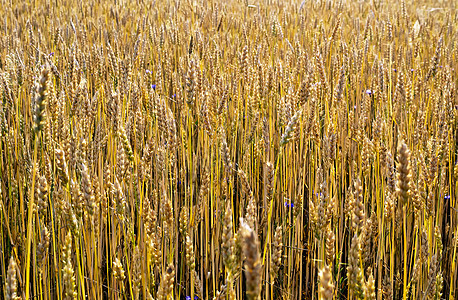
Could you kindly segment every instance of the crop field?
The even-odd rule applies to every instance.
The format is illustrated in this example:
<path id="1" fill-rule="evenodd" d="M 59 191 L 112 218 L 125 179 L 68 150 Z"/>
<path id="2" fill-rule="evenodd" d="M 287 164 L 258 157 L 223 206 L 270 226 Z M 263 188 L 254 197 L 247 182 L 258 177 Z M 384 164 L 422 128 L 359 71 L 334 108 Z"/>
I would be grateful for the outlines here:
<path id="1" fill-rule="evenodd" d="M 0 0 L 0 282 L 0 299 L 47 300 L 88 299 L 227 300 L 320 299 L 457 299 L 458 289 L 458 2 L 454 0 L 304 0 L 219 0 Z"/>

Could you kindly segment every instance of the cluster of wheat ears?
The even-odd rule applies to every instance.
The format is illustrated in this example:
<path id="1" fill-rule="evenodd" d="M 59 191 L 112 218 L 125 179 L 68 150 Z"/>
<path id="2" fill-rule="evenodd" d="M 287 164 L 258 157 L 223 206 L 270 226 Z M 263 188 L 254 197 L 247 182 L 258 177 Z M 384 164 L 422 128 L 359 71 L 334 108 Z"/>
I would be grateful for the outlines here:
<path id="1" fill-rule="evenodd" d="M 457 181 L 458 131 L 458 14 L 456 1 L 379 0 L 367 1 L 221 1 L 191 0 L 160 1 L 0 0 L 0 274 L 3 299 L 454 299 L 457 290 L 458 228 Z"/>

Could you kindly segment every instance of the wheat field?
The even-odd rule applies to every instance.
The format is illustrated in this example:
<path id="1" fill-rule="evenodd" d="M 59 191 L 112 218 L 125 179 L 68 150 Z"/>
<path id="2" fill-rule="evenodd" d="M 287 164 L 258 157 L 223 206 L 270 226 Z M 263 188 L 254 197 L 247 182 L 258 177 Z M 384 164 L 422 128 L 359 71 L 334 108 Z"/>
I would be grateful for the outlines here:
<path id="1" fill-rule="evenodd" d="M 458 5 L 457 1 L 403 0 L 327 0 L 286 1 L 144 0 L 0 0 L 0 275 L 2 286 L 1 299 L 161 299 L 250 299 L 455 299 L 458 292 L 457 266 L 458 234 L 458 96 Z"/>

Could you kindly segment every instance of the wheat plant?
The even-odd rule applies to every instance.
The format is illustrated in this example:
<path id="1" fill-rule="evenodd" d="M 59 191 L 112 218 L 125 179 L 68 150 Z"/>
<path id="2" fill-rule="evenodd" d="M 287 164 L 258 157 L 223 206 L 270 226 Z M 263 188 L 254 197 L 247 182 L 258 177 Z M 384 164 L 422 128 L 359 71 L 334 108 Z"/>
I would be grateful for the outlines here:
<path id="1" fill-rule="evenodd" d="M 458 292 L 457 260 L 458 240 L 458 2 L 450 0 L 290 1 L 264 0 L 153 0 L 38 0 L 22 1 L 0 0 L 0 259 L 1 299 L 338 299 L 455 299 Z"/>

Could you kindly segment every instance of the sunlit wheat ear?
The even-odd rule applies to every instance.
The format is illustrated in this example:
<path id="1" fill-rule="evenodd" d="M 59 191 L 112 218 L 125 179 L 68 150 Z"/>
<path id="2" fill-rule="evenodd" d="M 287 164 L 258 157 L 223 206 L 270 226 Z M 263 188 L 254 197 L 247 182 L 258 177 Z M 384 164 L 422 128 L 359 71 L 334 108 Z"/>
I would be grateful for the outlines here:
<path id="1" fill-rule="evenodd" d="M 115 180 L 111 193 L 113 194 L 115 203 L 116 212 L 119 216 L 123 216 L 126 210 L 127 206 L 126 198 L 120 183 L 118 179 L 116 177 Z"/>
<path id="2" fill-rule="evenodd" d="M 224 218 L 224 224 L 222 236 L 222 254 L 223 262 L 225 266 L 229 272 L 233 272 L 234 266 L 234 252 L 235 242 L 233 234 L 233 222 L 232 217 L 231 202 L 227 202 Z"/>
<path id="3" fill-rule="evenodd" d="M 382 289 L 381 291 L 384 298 L 392 300 L 393 298 L 393 291 L 390 280 L 389 280 L 388 276 L 385 276 L 384 280 L 383 278 Z"/>
<path id="4" fill-rule="evenodd" d="M 376 292 L 375 281 L 372 273 L 372 269 L 370 267 L 368 271 L 369 273 L 369 277 L 365 283 L 364 289 L 364 293 L 365 299 L 370 300 L 375 300 L 376 298 Z"/>
<path id="5" fill-rule="evenodd" d="M 335 89 L 335 97 L 336 101 L 340 101 L 342 98 L 344 92 L 345 84 L 345 77 L 346 71 L 344 66 L 342 66 L 340 72 L 338 83 Z"/>
<path id="6" fill-rule="evenodd" d="M 402 200 L 404 204 L 409 200 L 410 196 L 410 183 L 411 179 L 410 158 L 410 152 L 406 144 L 403 141 L 399 148 L 399 154 L 398 156 L 399 164 L 397 168 L 397 194 L 400 200 Z"/>
<path id="7" fill-rule="evenodd" d="M 298 107 L 303 107 L 306 103 L 309 97 L 310 93 L 310 87 L 311 81 L 307 76 L 306 78 L 301 84 L 298 94 Z"/>
<path id="8" fill-rule="evenodd" d="M 436 225 L 434 229 L 434 235 L 436 246 L 437 252 L 440 260 L 441 257 L 442 259 L 443 250 L 442 235 L 438 225 Z"/>
<path id="9" fill-rule="evenodd" d="M 425 294 L 425 298 L 428 299 L 433 299 L 436 295 L 436 291 L 437 277 L 438 267 L 437 254 L 434 254 L 431 259 L 430 261 L 428 275 L 424 292 Z"/>
<path id="10" fill-rule="evenodd" d="M 210 188 L 210 175 L 208 171 L 204 170 L 202 175 L 201 178 L 201 185 L 199 193 L 197 208 L 198 209 L 194 212 L 196 216 L 196 223 L 199 223 L 202 219 L 204 215 L 207 196 L 208 196 Z"/>
<path id="11" fill-rule="evenodd" d="M 225 135 L 222 136 L 221 145 L 221 154 L 225 169 L 227 173 L 231 173 L 233 168 L 230 156 L 229 149 L 227 144 L 226 137 Z"/>
<path id="12" fill-rule="evenodd" d="M 192 270 L 192 275 L 194 282 L 195 293 L 196 293 L 198 297 L 202 297 L 203 293 L 203 289 L 202 282 L 196 270 Z"/>
<path id="13" fill-rule="evenodd" d="M 246 85 L 248 82 L 248 46 L 245 46 L 242 51 L 241 60 L 241 67 L 240 71 L 243 77 L 243 81 Z"/>
<path id="14" fill-rule="evenodd" d="M 78 218 L 82 217 L 84 210 L 84 204 L 80 187 L 77 181 L 76 177 L 75 177 L 71 180 L 70 185 L 71 196 L 72 202 L 72 206 Z"/>
<path id="15" fill-rule="evenodd" d="M 59 176 L 59 178 L 64 185 L 67 184 L 68 180 L 68 175 L 67 164 L 65 160 L 65 152 L 60 149 L 56 148 L 55 153 L 56 161 L 56 165 Z"/>
<path id="16" fill-rule="evenodd" d="M 85 199 L 86 209 L 87 213 L 91 215 L 94 214 L 95 206 L 96 205 L 95 200 L 94 193 L 91 180 L 89 171 L 86 165 L 82 163 L 81 170 L 82 179 L 81 184 L 82 190 L 84 201 Z"/>
<path id="17" fill-rule="evenodd" d="M 246 222 L 251 229 L 252 227 L 255 232 L 256 230 L 257 226 L 257 208 L 256 201 L 252 193 L 248 197 L 248 203 L 246 208 L 246 212 L 245 216 Z"/>
<path id="18" fill-rule="evenodd" d="M 283 146 L 285 145 L 291 140 L 292 136 L 293 133 L 296 128 L 298 121 L 302 113 L 302 111 L 300 108 L 293 116 L 289 121 L 286 127 L 285 131 L 282 136 L 280 141 L 280 145 Z"/>
<path id="19" fill-rule="evenodd" d="M 125 273 L 124 269 L 120 260 L 116 257 L 113 262 L 113 274 L 114 278 L 121 282 L 125 279 Z"/>
<path id="20" fill-rule="evenodd" d="M 6 282 L 5 299 L 8 300 L 15 300 L 20 299 L 17 294 L 18 285 L 17 278 L 17 265 L 15 260 L 13 256 L 11 256 L 8 267 L 7 274 Z"/>
<path id="21" fill-rule="evenodd" d="M 63 271 L 62 269 L 63 277 L 63 299 L 70 300 L 77 299 L 77 293 L 76 288 L 74 271 L 72 263 L 72 253 L 73 249 L 72 244 L 72 235 L 70 231 L 66 234 L 65 243 L 63 246 L 62 251 L 62 257 Z"/>
<path id="22" fill-rule="evenodd" d="M 133 162 L 134 158 L 132 149 L 129 141 L 124 128 L 122 127 L 121 126 L 119 133 L 118 133 L 120 137 L 124 151 L 126 154 L 130 162 Z"/>
<path id="23" fill-rule="evenodd" d="M 154 266 L 155 266 L 159 265 L 162 255 L 161 247 L 160 242 L 161 244 L 161 238 L 159 234 L 157 233 L 153 233 L 155 234 L 149 235 L 146 238 L 146 244 L 147 250 L 149 254 L 149 263 Z"/>
<path id="24" fill-rule="evenodd" d="M 352 220 L 353 228 L 358 231 L 361 227 L 366 217 L 364 209 L 364 203 L 363 188 L 360 179 L 356 179 L 354 183 L 354 201 L 355 199 L 354 206 L 352 212 Z"/>
<path id="25" fill-rule="evenodd" d="M 238 176 L 239 176 L 242 188 L 242 192 L 247 196 L 252 196 L 252 192 L 250 184 L 248 180 L 247 174 L 241 169 L 240 168 L 237 172 Z"/>
<path id="26" fill-rule="evenodd" d="M 363 171 L 364 176 L 369 176 L 370 174 L 371 167 L 371 163 L 373 159 L 373 155 L 374 149 L 373 151 L 374 146 L 371 140 L 366 136 L 365 136 L 363 140 L 363 145 L 361 157 L 363 166 L 362 165 Z"/>
<path id="27" fill-rule="evenodd" d="M 47 254 L 50 242 L 50 233 L 48 230 L 46 226 L 45 226 L 42 231 L 41 234 L 41 239 L 37 247 L 37 259 L 40 263 L 41 264 L 46 262 L 42 261 L 45 259 L 46 254 Z"/>
<path id="28" fill-rule="evenodd" d="M 430 67 L 427 74 L 425 78 L 425 82 L 426 82 L 436 74 L 442 48 L 443 41 L 443 37 L 441 36 L 438 41 L 435 53 L 431 60 Z"/>
<path id="29" fill-rule="evenodd" d="M 141 251 L 139 246 L 137 244 L 134 249 L 131 264 L 133 266 L 131 270 L 132 270 L 131 277 L 132 277 L 134 293 L 134 297 L 138 298 L 141 288 L 142 277 L 144 276 L 142 270 L 142 251 Z"/>
<path id="30" fill-rule="evenodd" d="M 333 230 L 329 224 L 326 229 L 326 245 L 325 243 L 326 251 L 326 260 L 328 265 L 332 267 L 335 257 L 335 253 L 336 249 L 335 244 L 335 240 L 336 238 Z"/>
<path id="31" fill-rule="evenodd" d="M 412 273 L 412 281 L 416 283 L 418 283 L 420 279 L 421 269 L 421 258 L 422 257 L 418 256 L 415 261 Z"/>
<path id="32" fill-rule="evenodd" d="M 277 226 L 274 236 L 273 241 L 272 257 L 271 261 L 272 275 L 271 275 L 274 281 L 278 276 L 282 260 L 282 256 L 283 246 L 282 239 L 283 235 L 282 228 L 281 226 Z"/>
<path id="33" fill-rule="evenodd" d="M 243 253 L 245 257 L 244 267 L 244 271 L 246 279 L 247 293 L 247 299 L 257 300 L 259 298 L 261 290 L 261 269 L 262 267 L 260 259 L 259 246 L 258 238 L 253 229 L 248 226 L 248 224 L 241 220 L 241 226 L 243 242 Z"/>
<path id="34" fill-rule="evenodd" d="M 47 100 L 47 96 L 48 80 L 49 72 L 47 68 L 44 68 L 41 73 L 41 76 L 38 85 L 37 95 L 35 100 L 34 115 L 35 131 L 40 132 L 43 128 L 45 120 L 45 112 Z"/>
<path id="35" fill-rule="evenodd" d="M 180 234 L 184 236 L 185 238 L 188 234 L 188 228 L 189 216 L 188 211 L 186 207 L 183 207 L 181 210 L 179 222 L 179 228 Z"/>
<path id="36" fill-rule="evenodd" d="M 193 60 L 189 60 L 188 69 L 186 77 L 186 91 L 187 97 L 186 101 L 189 106 L 193 105 L 194 103 L 196 91 L 196 66 L 194 61 Z"/>
<path id="37" fill-rule="evenodd" d="M 429 244 L 427 234 L 425 230 L 423 229 L 421 233 L 421 241 L 420 246 L 421 244 L 420 251 L 423 264 L 424 263 L 426 262 L 429 256 Z"/>
<path id="38" fill-rule="evenodd" d="M 157 295 L 158 300 L 164 300 L 168 299 L 168 296 L 173 292 L 175 277 L 175 269 L 173 265 L 169 264 L 166 268 L 164 273 L 163 273 L 159 288 Z"/>
<path id="39" fill-rule="evenodd" d="M 330 300 L 334 299 L 333 298 L 334 290 L 335 285 L 334 287 L 331 271 L 329 266 L 325 265 L 320 271 L 318 275 L 320 284 L 319 287 L 319 292 L 321 296 L 321 299 Z"/>
<path id="40" fill-rule="evenodd" d="M 266 180 L 266 186 L 265 184 L 266 190 L 266 198 L 269 202 L 271 200 L 273 192 L 273 188 L 275 171 L 273 163 L 269 162 L 266 162 L 265 166 Z"/>
<path id="41" fill-rule="evenodd" d="M 370 260 L 372 256 L 371 242 L 373 233 L 372 230 L 373 230 L 372 221 L 370 218 L 367 218 L 364 225 L 361 230 L 361 233 L 360 237 L 362 250 L 361 255 L 363 266 L 367 266 L 370 262 Z"/>
<path id="42" fill-rule="evenodd" d="M 227 285 L 222 285 L 218 291 L 216 293 L 215 297 L 213 297 L 213 300 L 221 300 L 226 299 L 226 297 Z M 235 295 L 230 295 L 229 293 L 229 298 L 231 299 L 235 299 Z"/>
<path id="43" fill-rule="evenodd" d="M 394 162 L 393 158 L 390 152 L 387 153 L 386 161 L 387 165 L 386 164 L 387 170 L 387 186 L 392 195 L 394 195 L 396 187 L 396 175 L 395 171 Z"/>
<path id="44" fill-rule="evenodd" d="M 39 213 L 41 216 L 45 216 L 47 211 L 48 203 L 48 184 L 45 176 L 42 176 L 38 175 L 37 186 L 37 209 Z"/>
<path id="45" fill-rule="evenodd" d="M 194 270 L 195 266 L 195 257 L 193 243 L 193 242 L 188 234 L 186 237 L 185 247 L 186 249 L 186 263 L 191 270 Z"/>
<path id="46" fill-rule="evenodd" d="M 363 299 L 363 290 L 364 284 L 362 271 L 360 267 L 361 264 L 360 259 L 361 259 L 360 254 L 361 249 L 359 237 L 355 234 L 352 239 L 351 246 L 349 250 L 349 258 L 347 269 L 348 274 L 349 286 L 352 294 L 358 299 Z"/>

